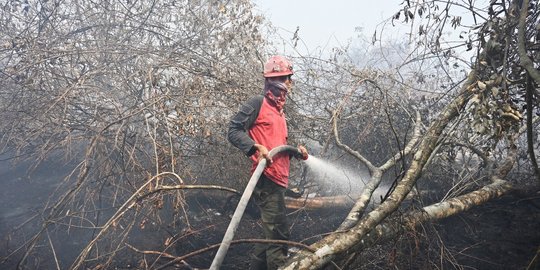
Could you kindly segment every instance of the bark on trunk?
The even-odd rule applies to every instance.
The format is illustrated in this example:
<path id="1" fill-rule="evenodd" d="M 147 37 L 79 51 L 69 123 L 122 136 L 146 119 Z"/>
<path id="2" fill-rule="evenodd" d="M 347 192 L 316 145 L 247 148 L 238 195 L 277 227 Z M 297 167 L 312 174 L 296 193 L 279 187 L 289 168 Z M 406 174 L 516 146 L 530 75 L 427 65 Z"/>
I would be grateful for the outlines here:
<path id="1" fill-rule="evenodd" d="M 354 247 L 354 251 L 360 251 L 373 245 L 375 242 L 380 243 L 384 241 L 392 239 L 397 235 L 405 231 L 409 230 L 429 221 L 443 219 L 468 210 L 473 207 L 481 205 L 489 201 L 500 197 L 513 191 L 513 187 L 506 181 L 497 178 L 493 183 L 474 191 L 448 200 L 425 207 L 420 210 L 414 211 L 407 213 L 399 224 L 394 221 L 386 221 L 378 225 L 370 232 Z"/>
<path id="2" fill-rule="evenodd" d="M 433 151 L 441 134 L 450 121 L 456 117 L 463 108 L 472 92 L 467 89 L 476 81 L 476 74 L 473 70 L 469 75 L 468 79 L 462 88 L 459 95 L 451 102 L 429 128 L 413 158 L 411 165 L 404 177 L 398 184 L 394 192 L 390 195 L 388 199 L 379 206 L 373 211 L 368 214 L 346 233 L 334 233 L 312 245 L 316 252 L 312 254 L 298 254 L 290 259 L 283 269 L 319 269 L 335 257 L 335 255 L 346 251 L 359 243 L 366 235 L 369 232 L 384 220 L 389 215 L 396 210 L 409 192 L 420 175 L 423 168 Z"/>
<path id="3" fill-rule="evenodd" d="M 306 198 L 292 198 L 286 197 L 285 199 L 286 207 L 290 209 L 301 209 L 311 210 L 325 208 L 342 208 L 349 207 L 353 205 L 358 196 L 348 196 L 343 195 L 339 196 L 324 197 Z"/>

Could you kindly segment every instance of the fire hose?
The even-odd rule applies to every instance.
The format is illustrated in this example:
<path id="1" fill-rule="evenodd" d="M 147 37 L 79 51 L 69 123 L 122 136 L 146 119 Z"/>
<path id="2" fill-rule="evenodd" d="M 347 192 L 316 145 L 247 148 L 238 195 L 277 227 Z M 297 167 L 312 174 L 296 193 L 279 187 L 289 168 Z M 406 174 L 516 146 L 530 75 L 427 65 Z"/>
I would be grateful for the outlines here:
<path id="1" fill-rule="evenodd" d="M 212 270 L 218 270 L 222 263 L 228 250 L 237 228 L 256 185 L 266 165 L 266 159 L 260 160 L 247 185 L 243 193 L 236 209 L 232 217 L 219 248 L 209 269 Z M 301 153 L 300 150 L 295 147 L 287 145 L 284 145 L 273 148 L 269 153 L 269 157 L 271 158 L 275 155 L 282 152 L 289 152 L 300 157 Z"/>

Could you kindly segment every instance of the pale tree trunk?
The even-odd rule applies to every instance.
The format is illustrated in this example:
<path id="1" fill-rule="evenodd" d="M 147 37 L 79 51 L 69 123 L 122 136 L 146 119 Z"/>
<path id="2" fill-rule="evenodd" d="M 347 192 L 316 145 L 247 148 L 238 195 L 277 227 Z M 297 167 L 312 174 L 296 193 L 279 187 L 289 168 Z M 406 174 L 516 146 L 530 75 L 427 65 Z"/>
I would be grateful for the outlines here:
<path id="1" fill-rule="evenodd" d="M 517 153 L 517 149 L 513 143 L 514 137 L 510 143 L 509 152 L 504 162 L 502 162 L 498 170 L 492 170 L 491 183 L 479 189 L 466 194 L 424 207 L 419 210 L 410 211 L 403 216 L 402 222 L 397 223 L 394 221 L 385 221 L 378 225 L 365 235 L 363 239 L 354 246 L 354 251 L 357 252 L 369 247 L 375 243 L 391 239 L 404 231 L 410 230 L 426 222 L 443 219 L 459 213 L 463 212 L 509 193 L 514 190 L 513 186 L 502 178 L 506 176 L 514 163 Z M 484 163 L 489 164 L 494 161 L 486 159 Z M 523 129 L 518 134 L 523 133 Z"/>
<path id="2" fill-rule="evenodd" d="M 382 179 L 383 173 L 396 164 L 400 159 L 410 154 L 420 137 L 421 118 L 419 112 L 416 112 L 415 128 L 411 139 L 401 153 L 397 153 L 394 157 L 388 159 L 386 163 L 379 167 L 375 166 L 365 158 L 358 153 L 347 146 L 340 141 L 337 126 L 337 117 L 333 117 L 334 135 L 336 139 L 336 144 L 347 152 L 356 157 L 368 167 L 370 172 L 370 179 L 364 188 L 358 199 L 350 211 L 346 218 L 339 227 L 337 231 L 340 231 L 348 229 L 358 222 L 358 221 L 363 214 L 370 201 L 375 190 L 379 185 Z"/>
<path id="3" fill-rule="evenodd" d="M 282 269 L 317 269 L 323 266 L 339 254 L 350 249 L 362 241 L 366 235 L 397 209 L 410 191 L 421 174 L 423 168 L 436 146 L 440 136 L 450 121 L 456 117 L 466 104 L 472 92 L 467 89 L 476 82 L 476 72 L 473 70 L 469 75 L 467 80 L 462 87 L 460 93 L 442 112 L 439 116 L 432 124 L 423 138 L 419 147 L 415 153 L 411 164 L 403 178 L 397 185 L 393 193 L 381 204 L 372 211 L 366 215 L 355 225 L 348 231 L 344 233 L 334 233 L 317 242 L 311 246 L 316 251 L 311 254 L 298 254 L 290 259 Z"/>
<path id="4" fill-rule="evenodd" d="M 525 38 L 526 28 L 526 21 L 528 13 L 528 9 L 529 1 L 527 0 L 522 1 L 522 2 L 518 27 L 518 52 L 520 60 L 520 64 L 527 70 L 528 76 L 528 80 L 532 79 L 538 84 L 540 84 L 540 72 L 534 67 L 534 63 L 527 54 Z M 526 88 L 527 116 L 527 126 L 528 150 L 531 162 L 535 172 L 538 181 L 540 184 L 540 169 L 537 162 L 533 144 L 533 129 L 532 125 L 533 103 L 532 101 L 534 94 L 538 94 L 538 91 L 533 89 L 534 84 L 530 80 Z"/>
<path id="5" fill-rule="evenodd" d="M 376 242 L 380 243 L 394 238 L 398 234 L 416 227 L 426 222 L 442 219 L 470 209 L 472 207 L 481 205 L 487 202 L 510 192 L 514 188 L 507 182 L 497 177 L 492 183 L 472 192 L 438 203 L 425 207 L 420 210 L 410 212 L 405 215 L 402 223 L 398 223 L 391 221 L 386 221 L 378 225 L 365 235 L 363 239 L 354 246 L 355 253 L 371 246 Z"/>

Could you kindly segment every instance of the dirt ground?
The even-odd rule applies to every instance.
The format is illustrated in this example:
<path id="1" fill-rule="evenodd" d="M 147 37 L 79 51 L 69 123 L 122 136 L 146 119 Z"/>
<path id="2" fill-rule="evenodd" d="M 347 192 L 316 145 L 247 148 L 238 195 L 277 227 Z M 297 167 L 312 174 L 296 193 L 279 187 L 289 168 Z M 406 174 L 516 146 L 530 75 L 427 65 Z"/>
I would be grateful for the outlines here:
<path id="1" fill-rule="evenodd" d="M 425 224 L 418 228 L 416 232 L 408 233 L 391 242 L 382 243 L 354 256 L 339 258 L 334 262 L 343 269 L 493 269 L 497 270 L 516 269 L 526 269 L 540 246 L 540 193 L 519 197 L 508 195 L 466 212 L 431 224 Z M 6 231 L 17 226 L 39 211 L 39 204 L 48 199 L 46 194 L 55 188 L 56 184 L 52 182 L 51 170 L 38 171 L 40 178 L 25 179 L 24 170 L 0 164 L 0 175 L 3 180 L 3 188 L 0 193 L 0 235 L 6 236 Z M 228 224 L 234 207 L 226 206 L 223 199 L 209 199 L 196 193 L 191 193 L 196 200 L 191 201 L 189 205 L 197 205 L 190 212 L 192 228 L 185 237 L 178 239 L 174 248 L 168 251 L 173 255 L 180 256 L 220 242 Z M 327 209 L 311 211 L 297 210 L 289 213 L 292 241 L 310 244 L 322 238 L 325 234 L 334 230 L 347 214 L 347 209 Z M 223 264 L 222 270 L 247 269 L 252 244 L 232 245 Z M 261 237 L 262 232 L 257 219 L 246 213 L 234 239 L 252 239 Z M 63 254 L 67 262 L 61 262 L 61 266 L 68 266 L 72 259 L 78 254 L 78 250 L 87 243 L 89 236 L 76 238 L 73 233 L 68 241 L 62 241 L 66 246 L 58 246 L 58 252 Z M 138 264 L 141 255 L 127 250 L 126 255 L 115 262 L 116 269 L 139 269 Z M 185 260 L 194 268 L 208 268 L 214 256 L 214 250 Z M 139 236 L 162 244 L 166 229 L 181 231 L 182 228 L 149 229 L 140 232 Z M 11 250 L 9 239 L 3 236 L 0 252 L 4 257 Z M 0 269 L 14 269 L 17 261 L 13 259 L 0 264 Z M 143 244 L 138 246 L 142 249 L 157 250 Z M 166 263 L 168 259 L 160 259 L 159 265 Z M 42 261 L 40 265 L 44 267 L 47 261 Z M 180 265 L 179 269 L 189 269 Z M 335 269 L 331 265 L 326 269 Z M 533 269 L 540 269 L 538 265 Z"/>
<path id="2" fill-rule="evenodd" d="M 540 193 L 537 197 L 523 198 L 517 198 L 510 195 L 473 209 L 467 213 L 459 215 L 443 220 L 440 224 L 439 232 L 447 248 L 453 251 L 454 257 L 458 264 L 464 267 L 460 269 L 526 269 L 540 246 Z M 540 269 L 540 263 L 534 269 Z"/>
<path id="3" fill-rule="evenodd" d="M 389 243 L 383 243 L 357 255 L 346 263 L 338 258 L 335 263 L 343 269 L 491 269 L 497 270 L 516 269 L 526 269 L 540 246 L 540 193 L 537 197 L 519 198 L 507 196 L 473 209 L 466 213 L 458 215 L 430 224 L 425 224 L 415 232 L 404 235 Z M 332 231 L 347 214 L 343 208 L 311 211 L 296 211 L 289 214 L 291 228 L 292 240 L 308 244 L 320 239 L 328 232 Z M 251 252 L 252 244 L 239 244 L 231 247 L 221 269 L 246 269 L 249 259 L 247 255 Z M 247 239 L 260 237 L 261 233 L 260 227 L 256 219 L 246 215 L 234 239 Z M 228 224 L 227 218 L 223 217 L 211 231 L 200 236 L 200 243 L 218 243 Z M 210 252 L 189 261 L 192 266 L 203 268 L 211 263 L 214 253 Z M 190 244 L 177 245 L 177 252 L 185 254 Z M 325 269 L 337 269 L 331 265 Z M 538 264 L 533 270 L 540 269 Z"/>

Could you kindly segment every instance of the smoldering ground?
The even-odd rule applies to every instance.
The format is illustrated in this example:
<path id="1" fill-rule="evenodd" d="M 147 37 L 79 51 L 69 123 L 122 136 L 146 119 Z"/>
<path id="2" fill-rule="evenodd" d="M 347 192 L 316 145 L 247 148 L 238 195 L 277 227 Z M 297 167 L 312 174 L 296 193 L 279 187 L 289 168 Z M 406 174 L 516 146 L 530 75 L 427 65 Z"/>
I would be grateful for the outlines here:
<path id="1" fill-rule="evenodd" d="M 436 253 L 442 249 L 452 251 L 454 257 L 444 264 L 450 267 L 454 264 L 482 269 L 521 269 L 528 263 L 540 241 L 539 223 L 540 215 L 538 198 L 518 199 L 509 195 L 468 212 L 445 219 L 438 223 L 427 224 L 412 234 L 406 234 L 391 243 L 380 243 L 371 251 L 359 253 L 352 257 L 352 253 L 337 259 L 345 269 L 369 268 L 375 266 L 385 269 L 393 265 L 408 266 L 418 269 L 427 269 Z M 238 196 L 227 191 L 186 191 L 184 209 L 174 208 L 171 202 L 165 202 L 157 214 L 141 216 L 135 219 L 137 224 L 127 236 L 125 243 L 121 247 L 110 266 L 120 269 L 154 269 L 171 261 L 164 254 L 181 256 L 220 242 L 232 214 Z M 73 185 L 74 180 L 66 177 L 76 164 L 64 162 L 60 157 L 45 160 L 36 167 L 32 167 L 33 162 L 12 163 L 7 160 L 1 162 L 0 171 L 3 187 L 0 192 L 0 224 L 2 268 L 15 269 L 32 235 L 43 228 L 44 220 L 56 201 L 66 189 Z M 113 214 L 118 207 L 111 207 L 111 197 L 104 196 L 101 207 L 95 208 L 101 211 L 101 216 L 93 228 L 90 222 L 78 222 L 66 223 L 69 218 L 53 220 L 46 228 L 46 236 L 38 242 L 36 249 L 24 265 L 25 269 L 67 269 L 87 244 L 95 237 L 99 227 Z M 337 227 L 347 214 L 347 208 L 309 209 L 290 209 L 288 214 L 293 241 L 309 244 L 322 238 Z M 232 245 L 223 264 L 223 269 L 245 269 L 252 247 L 251 243 Z M 250 210 L 244 216 L 234 239 L 256 239 L 263 235 L 256 213 Z M 191 267 L 204 268 L 211 264 L 215 250 L 210 250 L 185 260 Z M 99 244 L 103 245 L 114 245 L 115 238 L 111 237 Z M 144 253 L 149 251 L 161 251 L 161 255 Z M 178 263 L 175 267 L 188 269 L 184 264 Z M 117 233 L 127 224 L 119 223 Z M 432 239 L 426 235 L 439 235 Z M 415 203 L 410 201 L 409 206 L 414 207 Z M 100 263 L 88 263 L 95 266 Z M 429 196 L 437 196 L 435 192 Z M 67 208 L 64 213 L 68 216 Z"/>

